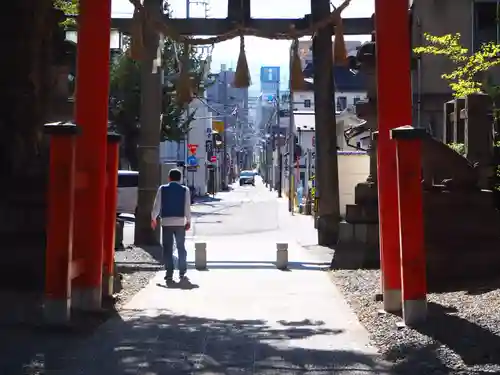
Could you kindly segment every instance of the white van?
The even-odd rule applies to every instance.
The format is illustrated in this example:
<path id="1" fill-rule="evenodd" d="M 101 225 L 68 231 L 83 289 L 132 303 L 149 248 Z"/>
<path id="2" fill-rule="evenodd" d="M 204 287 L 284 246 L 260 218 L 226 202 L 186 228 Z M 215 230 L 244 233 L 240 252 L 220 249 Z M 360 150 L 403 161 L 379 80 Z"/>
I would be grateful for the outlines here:
<path id="1" fill-rule="evenodd" d="M 137 205 L 138 195 L 138 183 L 139 171 L 119 170 L 118 175 L 117 214 L 126 214 L 135 215 Z"/>

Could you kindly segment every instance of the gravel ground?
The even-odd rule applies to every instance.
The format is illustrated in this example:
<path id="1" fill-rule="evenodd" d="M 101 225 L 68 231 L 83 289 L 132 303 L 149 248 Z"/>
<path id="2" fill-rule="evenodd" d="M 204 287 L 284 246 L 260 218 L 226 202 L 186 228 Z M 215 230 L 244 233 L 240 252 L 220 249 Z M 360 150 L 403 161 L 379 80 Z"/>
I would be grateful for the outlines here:
<path id="1" fill-rule="evenodd" d="M 122 289 L 117 293 L 116 306 L 118 310 L 132 298 L 137 293 L 148 284 L 151 278 L 159 271 L 163 269 L 161 261 L 161 249 L 159 246 L 155 247 L 149 247 L 143 248 L 130 245 L 123 250 L 119 250 L 115 252 L 116 271 L 121 277 L 119 289 Z"/>
<path id="2" fill-rule="evenodd" d="M 429 294 L 429 317 L 426 322 L 415 328 L 397 328 L 396 323 L 402 321 L 401 317 L 395 315 L 380 313 L 383 303 L 375 301 L 375 296 L 380 290 L 380 272 L 376 270 L 337 270 L 332 272 L 335 283 L 339 287 L 365 327 L 370 332 L 372 341 L 386 359 L 394 363 L 394 372 L 398 374 L 500 374 L 500 289 L 489 288 L 449 293 Z"/>

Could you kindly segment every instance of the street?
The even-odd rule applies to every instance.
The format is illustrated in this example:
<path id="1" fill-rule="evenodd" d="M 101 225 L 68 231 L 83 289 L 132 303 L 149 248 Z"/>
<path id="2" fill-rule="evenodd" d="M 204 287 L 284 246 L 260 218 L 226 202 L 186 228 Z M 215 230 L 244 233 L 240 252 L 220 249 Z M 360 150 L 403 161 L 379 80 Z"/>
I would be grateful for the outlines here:
<path id="1" fill-rule="evenodd" d="M 232 191 L 218 194 L 214 199 L 193 205 L 194 221 L 187 238 L 189 283 L 168 287 L 163 282 L 164 271 L 157 272 L 151 282 L 127 303 L 116 318 L 111 319 L 80 347 L 71 364 L 61 375 L 86 374 L 90 375 L 147 374 L 208 374 L 212 375 L 233 374 L 386 374 L 386 368 L 378 359 L 376 349 L 370 346 L 367 332 L 360 324 L 325 270 L 330 255 L 298 244 L 314 234 L 305 223 L 312 224 L 306 217 L 292 218 L 287 210 L 286 200 L 276 199 L 276 192 L 269 192 L 259 179 L 256 186 L 235 186 Z M 194 242 L 207 242 L 207 271 L 194 270 Z M 276 268 L 276 242 L 288 242 L 289 270 L 281 271 Z M 294 233 L 302 234 L 295 239 Z"/>

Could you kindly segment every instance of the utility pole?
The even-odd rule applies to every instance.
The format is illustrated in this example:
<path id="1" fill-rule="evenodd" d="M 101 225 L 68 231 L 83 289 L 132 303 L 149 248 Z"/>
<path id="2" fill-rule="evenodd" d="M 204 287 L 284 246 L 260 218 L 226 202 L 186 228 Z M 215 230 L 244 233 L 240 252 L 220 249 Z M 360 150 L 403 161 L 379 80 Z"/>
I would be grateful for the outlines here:
<path id="1" fill-rule="evenodd" d="M 316 176 L 316 195 L 318 199 L 318 220 L 317 224 L 318 234 L 318 244 L 324 246 L 333 246 L 337 244 L 339 232 L 340 213 L 338 167 L 335 109 L 334 102 L 333 60 L 332 45 L 332 27 L 324 27 L 317 32 L 313 39 L 314 92 L 315 108 Z M 311 14 L 313 22 L 320 22 L 324 15 L 330 13 L 330 0 L 311 0 Z"/>
<path id="2" fill-rule="evenodd" d="M 160 36 L 150 28 L 146 28 L 144 38 L 145 59 L 141 63 L 141 96 L 140 133 L 138 149 L 139 163 L 138 200 L 134 237 L 134 244 L 139 245 L 147 245 L 158 244 L 160 226 L 156 232 L 151 229 L 151 210 L 160 181 L 159 152 L 162 104 L 162 96 L 163 86 L 161 68 L 155 61 L 160 43 Z M 144 0 L 144 6 L 151 14 L 155 14 L 159 17 L 163 16 L 162 0 Z"/>
<path id="3" fill-rule="evenodd" d="M 189 181 L 187 175 L 188 175 L 186 161 L 187 161 L 188 153 L 189 135 L 189 131 L 185 134 L 184 155 L 184 165 L 183 172 L 184 170 L 183 176 L 184 182 L 189 188 Z M 190 4 L 191 0 L 186 0 L 186 19 L 190 19 Z M 185 104 L 186 119 L 190 118 L 189 117 L 190 113 L 190 103 Z M 190 63 L 189 58 L 187 61 L 188 65 Z M 185 67 L 182 69 L 189 69 L 189 67 Z M 184 51 L 184 53 L 189 53 L 186 51 Z"/>
<path id="4" fill-rule="evenodd" d="M 290 72 L 289 85 L 289 118 L 288 141 L 288 181 L 289 179 L 288 186 L 288 206 L 289 212 L 293 213 L 293 195 L 294 191 L 293 182 L 293 172 L 292 174 L 294 163 L 295 135 L 294 134 L 294 112 L 293 89 L 292 84 L 291 73 Z M 293 41 L 290 51 L 290 62 L 289 71 L 292 72 L 293 58 L 293 45 Z"/>
<path id="5" fill-rule="evenodd" d="M 280 81 L 279 76 L 278 78 L 276 94 L 277 119 L 278 137 L 278 141 L 276 147 L 278 154 L 278 163 L 279 167 L 278 169 L 279 173 L 277 190 L 278 188 L 278 197 L 282 198 L 282 158 L 281 147 L 282 137 L 280 123 Z"/>
<path id="6" fill-rule="evenodd" d="M 227 70 L 225 70 L 221 73 L 223 73 L 223 113 L 224 129 L 222 137 L 223 145 L 222 165 L 221 172 L 221 190 L 227 190 L 227 185 L 226 183 L 227 179 L 227 155 L 226 157 L 227 151 L 227 137 L 226 135 L 228 126 L 227 119 L 228 96 L 227 75 Z"/>

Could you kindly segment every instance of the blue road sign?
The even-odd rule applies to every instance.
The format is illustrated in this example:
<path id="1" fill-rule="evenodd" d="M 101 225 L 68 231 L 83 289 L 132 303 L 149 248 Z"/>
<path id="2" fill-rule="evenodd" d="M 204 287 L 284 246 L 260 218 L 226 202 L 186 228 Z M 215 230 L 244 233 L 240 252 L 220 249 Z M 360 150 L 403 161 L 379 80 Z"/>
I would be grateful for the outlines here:
<path id="1" fill-rule="evenodd" d="M 264 67 L 261 67 L 260 79 L 261 83 L 278 83 L 280 80 L 280 67 L 262 66 Z"/>
<path id="2" fill-rule="evenodd" d="M 197 166 L 198 164 L 198 160 L 196 156 L 192 155 L 188 157 L 187 160 L 186 164 L 189 166 Z"/>

